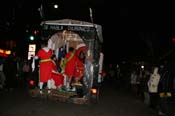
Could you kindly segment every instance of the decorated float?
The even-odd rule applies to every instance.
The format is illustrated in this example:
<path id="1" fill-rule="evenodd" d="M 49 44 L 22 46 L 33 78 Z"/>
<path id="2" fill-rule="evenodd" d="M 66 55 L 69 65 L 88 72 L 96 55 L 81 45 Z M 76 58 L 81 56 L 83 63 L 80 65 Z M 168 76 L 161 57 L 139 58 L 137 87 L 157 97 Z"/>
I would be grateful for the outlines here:
<path id="1" fill-rule="evenodd" d="M 76 90 L 74 91 L 70 91 L 64 90 L 65 84 L 65 75 L 63 69 L 58 73 L 62 74 L 64 77 L 64 81 L 63 88 L 61 91 L 53 87 L 50 94 L 47 94 L 46 89 L 47 91 L 47 86 L 45 89 L 41 97 L 40 93 L 39 95 L 39 90 L 35 81 L 31 79 L 30 82 L 30 88 L 29 92 L 32 97 L 40 97 L 55 100 L 57 101 L 68 102 L 79 104 L 98 103 L 100 94 L 100 87 L 103 80 L 102 69 L 103 71 L 103 59 L 102 46 L 103 40 L 102 33 L 102 29 L 101 25 L 83 21 L 68 19 L 65 19 L 61 20 L 53 20 L 45 21 L 41 22 L 41 38 L 48 39 L 48 47 L 52 49 L 58 60 L 59 58 L 60 60 L 64 58 L 63 54 L 69 52 L 69 47 L 71 47 L 75 48 L 77 56 L 80 52 L 86 53 L 85 54 L 84 69 L 84 73 L 80 85 L 76 85 Z"/>

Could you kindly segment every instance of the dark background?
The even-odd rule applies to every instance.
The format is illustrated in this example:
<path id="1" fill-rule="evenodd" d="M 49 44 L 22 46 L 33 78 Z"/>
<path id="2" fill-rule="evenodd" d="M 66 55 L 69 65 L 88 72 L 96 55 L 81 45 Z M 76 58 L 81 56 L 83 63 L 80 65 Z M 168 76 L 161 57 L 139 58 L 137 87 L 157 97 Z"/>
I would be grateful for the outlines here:
<path id="1" fill-rule="evenodd" d="M 75 1 L 65 0 L 61 1 L 55 0 L 15 0 L 11 1 L 7 0 L 0 4 L 0 34 L 2 38 L 18 39 L 24 37 L 24 34 L 27 29 L 30 30 L 38 26 L 42 20 L 47 20 L 69 18 L 75 19 L 79 20 L 90 21 L 89 8 L 91 7 L 93 11 L 93 22 L 102 25 L 104 39 L 103 50 L 105 54 L 105 60 L 108 62 L 117 62 L 124 59 L 136 59 L 140 60 L 144 59 L 160 59 L 173 53 L 174 46 L 172 40 L 174 38 L 175 32 L 174 14 L 175 10 L 173 4 L 169 2 L 138 2 L 118 1 L 114 2 L 110 1 L 98 0 L 73 0 Z M 41 2 L 43 6 L 44 17 L 42 19 L 38 10 L 41 7 Z M 53 4 L 57 3 L 60 7 L 57 9 L 53 9 Z"/>

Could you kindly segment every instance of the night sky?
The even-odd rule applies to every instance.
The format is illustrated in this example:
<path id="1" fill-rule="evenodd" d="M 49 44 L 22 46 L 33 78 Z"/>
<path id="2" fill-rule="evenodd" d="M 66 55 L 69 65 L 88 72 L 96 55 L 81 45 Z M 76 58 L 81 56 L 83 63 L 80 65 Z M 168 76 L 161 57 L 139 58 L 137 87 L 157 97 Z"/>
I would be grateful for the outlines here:
<path id="1" fill-rule="evenodd" d="M 110 47 L 112 49 L 117 49 L 115 50 L 111 50 L 111 52 L 107 52 L 105 53 L 111 56 L 109 59 L 113 57 L 111 62 L 115 62 L 119 59 L 144 59 L 148 58 L 157 59 L 161 59 L 161 57 L 164 57 L 166 53 L 170 51 L 175 48 L 174 47 L 171 40 L 175 35 L 175 24 L 174 22 L 175 18 L 173 15 L 175 11 L 174 7 L 170 3 L 166 4 L 166 2 L 162 3 L 158 2 L 157 3 L 149 2 L 137 2 L 137 4 L 133 2 L 132 4 L 125 1 L 122 3 L 117 3 L 112 6 L 115 6 L 115 8 L 113 7 L 107 10 L 107 23 L 106 28 L 110 29 L 110 32 L 108 29 L 107 34 L 107 35 L 105 39 L 106 41 L 106 46 Z M 110 28 L 110 27 L 110 26 L 114 28 Z"/>
<path id="2" fill-rule="evenodd" d="M 128 59 L 141 58 L 151 57 L 158 58 L 170 51 L 173 47 L 171 40 L 175 35 L 175 20 L 174 15 L 175 10 L 171 3 L 165 4 L 165 2 L 161 3 L 145 2 L 130 3 L 125 1 L 120 2 L 112 3 L 105 2 L 106 4 L 104 5 L 104 0 L 76 0 L 72 1 L 68 0 L 24 0 L 6 0 L 0 6 L 0 28 L 1 34 L 4 33 L 9 32 L 13 35 L 18 36 L 23 31 L 31 25 L 35 25 L 40 23 L 44 19 L 41 19 L 38 9 L 41 5 L 41 1 L 44 1 L 43 4 L 45 20 L 53 19 L 57 19 L 70 18 L 79 20 L 90 21 L 89 10 L 88 8 L 91 7 L 93 11 L 93 18 L 95 23 L 102 25 L 104 38 L 103 50 L 105 54 L 105 59 L 111 62 L 117 62 L 123 59 Z M 52 7 L 53 3 L 59 3 L 59 9 L 53 9 Z"/>
<path id="3" fill-rule="evenodd" d="M 5 0 L 7 1 L 3 1 L 0 5 L 0 31 L 5 32 L 11 32 L 18 35 L 19 34 L 28 27 L 32 25 L 41 24 L 39 23 L 43 20 L 51 20 L 69 18 L 77 20 L 91 21 L 90 18 L 89 12 L 89 8 L 92 8 L 93 12 L 93 16 L 94 22 L 95 23 L 102 25 L 104 25 L 104 19 L 101 18 L 103 14 L 104 2 L 104 0 L 73 0 L 75 1 L 67 0 L 20 0 L 16 0 L 10 1 L 12 0 Z M 42 2 L 44 17 L 45 18 L 41 18 L 38 9 L 41 5 Z M 54 10 L 53 5 L 54 4 L 58 4 L 59 8 Z"/>

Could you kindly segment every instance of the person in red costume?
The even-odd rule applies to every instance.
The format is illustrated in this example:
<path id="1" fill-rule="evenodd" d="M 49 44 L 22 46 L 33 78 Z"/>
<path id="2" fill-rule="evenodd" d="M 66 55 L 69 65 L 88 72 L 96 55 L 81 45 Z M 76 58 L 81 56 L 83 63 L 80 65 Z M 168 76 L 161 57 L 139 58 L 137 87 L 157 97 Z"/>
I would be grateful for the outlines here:
<path id="1" fill-rule="evenodd" d="M 56 88 L 61 89 L 61 88 L 63 84 L 64 76 L 60 73 L 58 71 L 57 64 L 56 66 L 57 60 L 56 55 L 53 55 L 52 58 L 52 76 L 51 77 L 54 81 L 54 86 L 53 84 L 54 88 Z"/>
<path id="2" fill-rule="evenodd" d="M 72 78 L 74 75 L 75 67 L 76 67 L 75 63 L 77 58 L 75 54 L 75 51 L 73 47 L 71 47 L 70 46 L 69 51 L 65 56 L 64 60 L 65 68 L 65 72 L 64 72 L 66 76 L 66 88 L 69 92 L 70 88 L 70 84 L 72 80 Z"/>
<path id="3" fill-rule="evenodd" d="M 82 50 L 80 53 L 79 51 L 78 57 L 76 61 L 76 69 L 74 73 L 74 84 L 73 85 L 83 86 L 82 85 L 80 82 L 80 80 L 83 78 L 84 74 L 84 66 L 85 58 L 85 54 Z"/>
<path id="4" fill-rule="evenodd" d="M 47 47 L 48 45 L 48 44 L 47 40 L 43 40 L 42 42 L 41 40 L 41 47 L 34 58 L 34 60 L 36 59 L 40 59 L 40 62 L 39 66 L 40 64 L 39 73 L 39 82 L 40 94 L 42 94 L 43 85 L 46 81 L 47 82 L 48 92 L 49 94 L 50 92 L 51 87 L 51 83 L 52 67 L 53 67 L 52 64 L 51 55 L 52 57 L 52 49 L 51 49 Z"/>

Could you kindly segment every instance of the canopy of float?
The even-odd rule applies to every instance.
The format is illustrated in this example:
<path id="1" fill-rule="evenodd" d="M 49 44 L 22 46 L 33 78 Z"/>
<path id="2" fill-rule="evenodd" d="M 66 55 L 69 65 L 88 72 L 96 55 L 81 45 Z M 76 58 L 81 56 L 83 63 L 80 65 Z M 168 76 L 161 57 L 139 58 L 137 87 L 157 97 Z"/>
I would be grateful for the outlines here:
<path id="1" fill-rule="evenodd" d="M 81 37 L 77 34 L 73 32 L 61 31 L 63 32 L 58 32 L 51 36 L 48 41 L 48 47 L 54 50 L 58 48 L 60 48 L 64 46 L 68 41 L 70 45 L 69 46 L 76 48 L 76 46 L 82 43 L 83 43 L 83 41 Z"/>
<path id="2" fill-rule="evenodd" d="M 78 20 L 67 19 L 64 19 L 60 20 L 50 20 L 41 22 L 42 30 L 45 31 L 46 36 L 51 35 L 53 35 L 54 32 L 59 31 L 67 30 L 72 31 L 77 33 L 82 37 L 80 38 L 90 39 L 94 39 L 95 35 L 97 35 L 97 36 L 101 43 L 102 42 L 103 42 L 102 30 L 102 26 L 100 25 L 89 22 L 82 21 Z"/>

